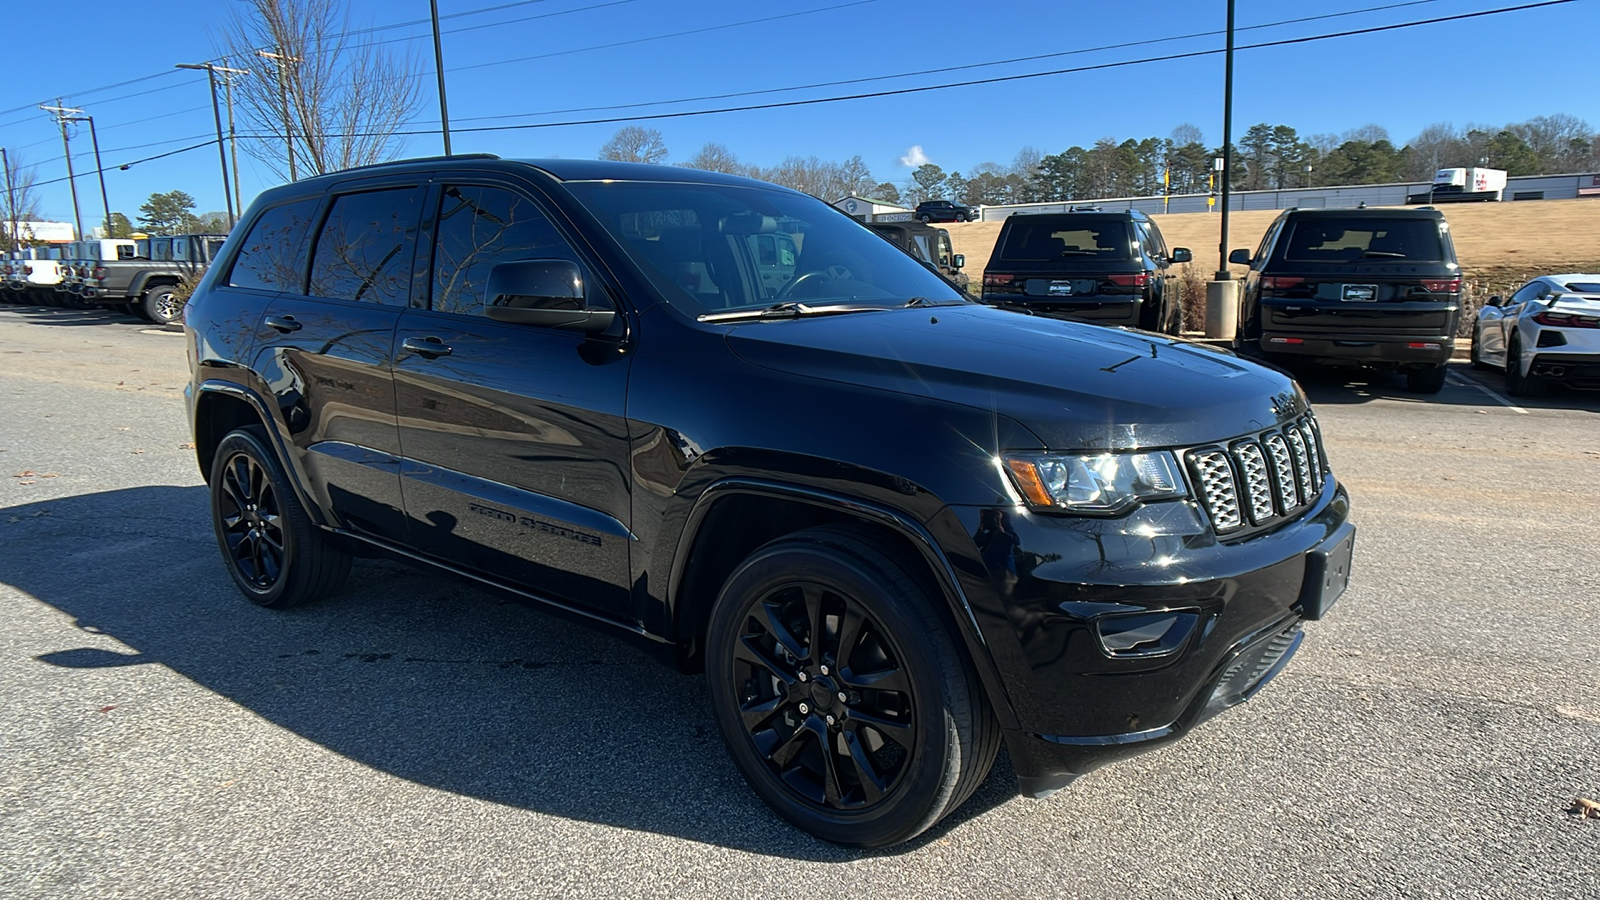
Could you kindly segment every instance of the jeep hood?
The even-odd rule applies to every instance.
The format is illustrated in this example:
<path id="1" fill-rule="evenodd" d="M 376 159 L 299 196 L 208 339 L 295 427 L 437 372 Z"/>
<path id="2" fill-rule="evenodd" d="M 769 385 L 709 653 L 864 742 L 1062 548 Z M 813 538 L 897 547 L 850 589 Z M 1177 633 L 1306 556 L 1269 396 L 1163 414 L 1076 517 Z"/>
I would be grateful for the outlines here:
<path id="1" fill-rule="evenodd" d="M 1049 450 L 1193 446 L 1267 428 L 1308 409 L 1303 395 L 1288 375 L 1203 346 L 1159 336 L 973 305 L 898 309 L 731 325 L 726 338 L 734 352 L 752 364 L 792 374 L 956 403 L 1005 415 L 1029 428 Z"/>

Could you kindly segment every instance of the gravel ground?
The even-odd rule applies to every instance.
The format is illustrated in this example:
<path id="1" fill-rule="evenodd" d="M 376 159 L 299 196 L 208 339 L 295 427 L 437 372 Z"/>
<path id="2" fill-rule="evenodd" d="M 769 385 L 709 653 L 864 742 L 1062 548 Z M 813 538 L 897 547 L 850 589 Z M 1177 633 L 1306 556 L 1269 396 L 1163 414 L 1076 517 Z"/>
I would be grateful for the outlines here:
<path id="1" fill-rule="evenodd" d="M 1563 393 L 1525 408 L 1495 396 L 1500 377 L 1459 369 L 1439 397 L 1420 399 L 1386 386 L 1308 374 L 1334 467 L 1351 490 L 1359 529 L 1355 583 L 1280 678 L 1255 699 L 1165 750 L 1098 771 L 1044 802 L 1017 799 L 1005 760 L 966 808 L 919 841 L 886 853 L 845 851 L 793 831 L 766 811 L 733 770 L 710 723 L 703 681 L 672 672 L 611 637 L 537 613 L 451 578 L 384 561 L 361 561 L 338 600 L 282 614 L 253 607 L 236 593 L 217 558 L 182 410 L 184 338 L 101 313 L 0 306 L 0 875 L 5 898 L 448 897 L 1307 897 L 1600 897 L 1600 823 L 1567 812 L 1574 796 L 1600 797 L 1600 574 L 1600 396 Z"/>

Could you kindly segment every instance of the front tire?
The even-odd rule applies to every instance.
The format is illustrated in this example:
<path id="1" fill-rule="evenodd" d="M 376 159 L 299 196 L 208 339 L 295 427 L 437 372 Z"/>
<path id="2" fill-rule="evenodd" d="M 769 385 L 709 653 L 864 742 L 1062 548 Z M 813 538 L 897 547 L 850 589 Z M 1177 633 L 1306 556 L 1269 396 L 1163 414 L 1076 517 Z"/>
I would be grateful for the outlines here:
<path id="1" fill-rule="evenodd" d="M 214 529 L 228 571 L 242 593 L 256 604 L 271 608 L 287 608 L 311 602 L 337 591 L 350 571 L 350 555 L 326 541 L 298 501 L 275 453 L 268 447 L 266 430 L 258 425 L 234 430 L 221 441 L 215 454 L 210 479 L 211 504 Z"/>
<path id="2" fill-rule="evenodd" d="M 920 834 L 966 800 L 984 779 L 999 747 L 999 730 L 978 682 L 929 593 L 867 532 L 844 528 L 817 528 L 780 538 L 757 550 L 730 575 L 713 609 L 707 641 L 707 669 L 713 713 L 734 762 L 755 792 L 779 815 L 818 838 L 849 846 L 874 847 L 898 843 Z"/>

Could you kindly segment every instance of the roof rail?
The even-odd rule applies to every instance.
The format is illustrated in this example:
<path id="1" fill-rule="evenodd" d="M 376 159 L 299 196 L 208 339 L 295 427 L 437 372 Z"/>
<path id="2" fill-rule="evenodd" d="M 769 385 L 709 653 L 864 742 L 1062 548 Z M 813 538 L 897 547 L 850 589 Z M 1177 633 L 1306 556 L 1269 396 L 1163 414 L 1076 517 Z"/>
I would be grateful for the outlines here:
<path id="1" fill-rule="evenodd" d="M 432 156 L 396 159 L 356 166 L 326 174 L 334 175 L 375 168 L 417 163 L 437 162 L 449 160 L 472 159 L 502 159 L 499 155 L 491 153 L 466 153 L 447 156 Z"/>

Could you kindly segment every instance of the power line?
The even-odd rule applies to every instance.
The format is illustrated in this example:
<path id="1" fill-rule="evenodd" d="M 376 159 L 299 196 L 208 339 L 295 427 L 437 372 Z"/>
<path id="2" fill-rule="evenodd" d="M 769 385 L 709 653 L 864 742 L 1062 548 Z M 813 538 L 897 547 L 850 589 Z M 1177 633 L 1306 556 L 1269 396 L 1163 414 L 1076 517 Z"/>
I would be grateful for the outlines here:
<path id="1" fill-rule="evenodd" d="M 136 165 L 208 147 L 218 143 L 214 137 L 207 141 L 171 151 L 142 158 L 119 164 L 116 168 L 120 170 L 126 170 Z M 68 181 L 70 177 L 61 177 L 32 183 L 35 188 Z M 108 167 L 95 169 L 90 172 L 77 173 L 73 178 L 110 171 Z"/>
<path id="2" fill-rule="evenodd" d="M 442 30 L 441 35 L 455 34 L 550 18 L 636 2 L 638 0 L 610 0 L 610 1 L 587 6 L 536 15 L 520 17 L 502 21 L 469 26 L 454 29 Z M 431 34 L 420 34 L 371 42 L 368 46 L 378 46 L 393 43 L 400 43 L 428 39 Z"/>
<path id="3" fill-rule="evenodd" d="M 726 113 L 797 107 L 929 92 L 1017 81 L 1217 55 L 1225 52 L 1223 47 L 1044 71 L 853 94 L 708 109 L 548 122 L 452 129 L 462 133 L 483 133 L 683 118 Z M 1569 4 L 1580 0 L 1544 0 L 1539 2 L 1338 32 L 1282 39 L 1237 46 L 1236 50 L 1266 49 L 1385 32 Z M 414 136 L 437 134 L 439 129 L 401 130 L 386 133 L 364 132 L 329 133 L 343 137 Z M 283 139 L 281 134 L 257 133 L 245 137 Z"/>
<path id="4" fill-rule="evenodd" d="M 457 72 L 576 54 L 705 33 L 849 8 L 880 2 L 880 0 L 853 0 L 837 5 L 793 12 L 730 23 L 709 26 L 677 32 L 560 51 L 530 56 L 494 61 L 456 68 L 451 70 Z"/>
<path id="5" fill-rule="evenodd" d="M 1225 30 L 1214 30 L 1185 34 L 985 62 L 935 68 L 916 71 L 765 89 L 706 95 L 696 97 L 591 107 L 571 108 L 531 113 L 455 118 L 455 122 L 489 121 L 547 115 L 608 111 L 772 94 L 898 79 L 902 78 L 984 68 L 1055 58 L 1223 35 Z M 1235 31 L 1251 31 L 1433 3 L 1439 0 L 1409 0 L 1402 2 L 1326 14 L 1289 19 L 1243 27 Z"/>

